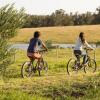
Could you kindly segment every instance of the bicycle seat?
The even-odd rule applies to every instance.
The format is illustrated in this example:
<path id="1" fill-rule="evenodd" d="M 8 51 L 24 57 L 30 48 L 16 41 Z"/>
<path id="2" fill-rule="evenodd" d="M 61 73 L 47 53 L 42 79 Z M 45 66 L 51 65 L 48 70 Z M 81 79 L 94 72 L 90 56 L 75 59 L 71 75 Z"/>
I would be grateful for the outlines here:
<path id="1" fill-rule="evenodd" d="M 30 60 L 30 61 L 34 61 L 34 58 L 32 56 L 28 56 Z"/>
<path id="2" fill-rule="evenodd" d="M 74 54 L 75 56 L 79 56 L 81 59 L 82 55 L 78 54 Z"/>

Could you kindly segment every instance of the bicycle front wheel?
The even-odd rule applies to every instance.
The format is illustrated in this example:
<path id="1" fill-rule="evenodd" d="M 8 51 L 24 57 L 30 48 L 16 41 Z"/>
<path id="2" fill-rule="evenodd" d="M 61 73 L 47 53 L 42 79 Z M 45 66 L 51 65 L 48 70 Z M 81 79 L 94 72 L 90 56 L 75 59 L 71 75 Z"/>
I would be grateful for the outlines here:
<path id="1" fill-rule="evenodd" d="M 29 77 L 31 76 L 32 70 L 32 63 L 28 61 L 26 62 L 24 62 L 21 69 L 21 74 L 22 78 Z"/>
<path id="2" fill-rule="evenodd" d="M 41 75 L 41 71 L 43 71 L 47 72 L 48 70 L 48 63 L 45 61 L 41 61 L 39 66 L 37 65 L 36 64 L 37 68 L 38 71 L 40 77 Z"/>
<path id="3" fill-rule="evenodd" d="M 71 74 L 74 70 L 75 72 L 75 64 L 76 60 L 72 58 L 68 61 L 67 65 L 67 69 L 66 67 L 68 75 L 70 75 L 70 72 Z"/>
<path id="4" fill-rule="evenodd" d="M 90 72 L 94 73 L 96 71 L 97 67 L 96 61 L 93 59 L 89 59 L 88 64 L 87 62 L 87 66 L 84 67 L 84 71 L 86 72 Z"/>
<path id="5" fill-rule="evenodd" d="M 48 64 L 45 60 L 43 63 L 43 68 L 46 73 L 48 70 Z"/>

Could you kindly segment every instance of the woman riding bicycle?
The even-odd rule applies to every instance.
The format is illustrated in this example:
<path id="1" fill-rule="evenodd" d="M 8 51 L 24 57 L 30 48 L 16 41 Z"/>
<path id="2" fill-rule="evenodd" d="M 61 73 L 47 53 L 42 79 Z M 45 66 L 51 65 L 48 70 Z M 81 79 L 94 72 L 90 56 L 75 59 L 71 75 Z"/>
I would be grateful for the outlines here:
<path id="1" fill-rule="evenodd" d="M 83 32 L 82 31 L 79 35 L 78 39 L 75 45 L 74 52 L 75 55 L 77 59 L 79 66 L 80 64 L 80 56 L 82 56 L 83 55 L 83 65 L 85 65 L 87 60 L 87 57 L 85 53 L 84 56 L 83 53 L 84 48 L 88 48 L 89 50 L 93 50 L 93 46 L 92 48 L 87 42 L 85 38 L 85 33 Z"/>
<path id="2" fill-rule="evenodd" d="M 46 46 L 41 40 L 40 38 L 41 34 L 39 31 L 35 31 L 37 32 L 34 32 L 34 37 L 31 39 L 30 40 L 29 46 L 27 50 L 27 55 L 30 59 L 32 62 L 36 59 L 38 60 L 38 66 L 41 59 L 42 56 L 39 52 L 39 51 L 42 47 L 46 49 L 46 52 L 48 50 Z"/>

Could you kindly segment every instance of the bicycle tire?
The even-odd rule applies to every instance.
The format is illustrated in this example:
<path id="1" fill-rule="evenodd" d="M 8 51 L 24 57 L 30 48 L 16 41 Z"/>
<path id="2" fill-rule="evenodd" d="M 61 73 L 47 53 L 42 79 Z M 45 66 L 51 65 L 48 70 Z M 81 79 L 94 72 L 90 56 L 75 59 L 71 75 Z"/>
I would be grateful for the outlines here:
<path id="1" fill-rule="evenodd" d="M 97 67 L 96 61 L 93 59 L 89 59 L 88 66 L 86 68 L 84 65 L 84 68 L 85 74 L 89 68 L 90 71 L 90 68 L 93 68 L 92 73 L 94 73 L 96 71 Z M 93 66 L 93 64 L 94 64 L 94 65 Z"/>
<path id="2" fill-rule="evenodd" d="M 69 68 L 73 67 L 74 69 L 75 63 L 75 59 L 71 58 L 72 59 L 68 59 L 70 60 L 68 61 L 66 69 L 67 69 L 67 74 L 70 75 L 70 73 Z M 73 59 L 73 65 L 72 66 L 68 65 L 70 64 Z"/>
<path id="3" fill-rule="evenodd" d="M 27 61 L 23 63 L 21 69 L 21 77 L 24 78 L 26 77 L 24 76 L 28 77 L 30 77 L 32 72 L 32 65 L 29 61 Z M 25 75 L 24 72 L 25 71 L 26 71 L 25 67 L 28 67 L 30 68 L 26 70 L 28 71 L 28 76 Z M 30 67 L 28 64 L 30 63 Z M 25 65 L 26 65 L 27 66 L 25 66 Z"/>
<path id="4" fill-rule="evenodd" d="M 39 74 L 39 76 L 41 76 L 41 71 L 44 70 L 47 72 L 48 71 L 48 63 L 46 61 L 41 61 L 40 68 L 37 66 L 38 69 L 38 74 Z M 38 65 L 38 64 L 37 65 Z"/>
<path id="5" fill-rule="evenodd" d="M 47 73 L 48 69 L 48 64 L 45 60 L 44 63 L 44 68 L 43 68 Z"/>

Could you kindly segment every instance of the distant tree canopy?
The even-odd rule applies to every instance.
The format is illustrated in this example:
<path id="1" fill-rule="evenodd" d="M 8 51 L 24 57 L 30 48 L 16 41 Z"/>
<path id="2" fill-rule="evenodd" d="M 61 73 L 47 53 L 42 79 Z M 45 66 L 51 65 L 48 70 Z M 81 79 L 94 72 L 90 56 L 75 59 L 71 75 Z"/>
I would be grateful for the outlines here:
<path id="1" fill-rule="evenodd" d="M 27 17 L 28 17 L 26 22 L 23 27 L 25 28 L 25 27 L 29 28 L 34 27 L 43 27 L 47 26 L 45 27 L 52 26 L 63 26 L 78 25 L 87 25 L 96 24 L 100 24 L 100 8 L 99 6 L 96 10 L 97 13 L 85 12 L 87 13 L 81 14 L 76 13 L 74 14 L 72 13 L 68 14 L 62 9 L 57 10 L 53 13 L 50 15 L 46 15 L 40 16 L 42 15 L 38 16 L 40 15 L 27 15 Z"/>

